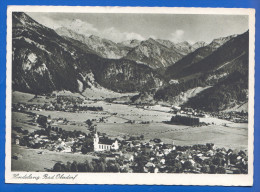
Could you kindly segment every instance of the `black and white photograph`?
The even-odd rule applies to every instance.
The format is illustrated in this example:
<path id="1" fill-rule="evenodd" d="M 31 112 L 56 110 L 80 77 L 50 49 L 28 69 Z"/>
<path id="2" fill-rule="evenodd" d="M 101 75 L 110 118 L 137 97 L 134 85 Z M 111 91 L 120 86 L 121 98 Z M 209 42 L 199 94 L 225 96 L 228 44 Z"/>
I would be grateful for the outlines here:
<path id="1" fill-rule="evenodd" d="M 7 140 L 6 155 L 6 182 L 43 183 L 122 184 L 187 184 L 218 185 L 252 185 L 253 173 L 254 65 L 254 11 L 249 9 L 149 8 L 69 7 L 11 6 L 8 16 L 7 69 L 7 85 L 6 136 Z"/>

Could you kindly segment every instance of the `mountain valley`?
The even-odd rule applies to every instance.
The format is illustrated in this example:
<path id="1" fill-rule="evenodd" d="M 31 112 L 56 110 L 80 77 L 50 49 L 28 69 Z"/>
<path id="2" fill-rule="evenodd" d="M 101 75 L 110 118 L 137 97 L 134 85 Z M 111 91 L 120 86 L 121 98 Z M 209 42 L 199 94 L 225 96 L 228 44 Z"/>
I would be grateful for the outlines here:
<path id="1" fill-rule="evenodd" d="M 162 102 L 171 105 L 178 105 L 196 108 L 208 111 L 217 111 L 226 110 L 245 103 L 248 98 L 248 52 L 249 32 L 214 39 L 211 43 L 197 42 L 193 44 L 186 42 L 174 43 L 168 40 L 150 38 L 142 41 L 134 39 L 118 43 L 94 35 L 86 36 L 64 27 L 53 30 L 38 23 L 24 13 L 17 12 L 13 14 L 13 80 L 12 85 L 14 91 L 39 94 L 65 90 L 82 94 L 86 89 L 91 92 L 93 98 L 95 90 L 105 89 L 117 93 L 139 93 L 130 100 L 134 103 L 140 103 L 153 104 Z"/>

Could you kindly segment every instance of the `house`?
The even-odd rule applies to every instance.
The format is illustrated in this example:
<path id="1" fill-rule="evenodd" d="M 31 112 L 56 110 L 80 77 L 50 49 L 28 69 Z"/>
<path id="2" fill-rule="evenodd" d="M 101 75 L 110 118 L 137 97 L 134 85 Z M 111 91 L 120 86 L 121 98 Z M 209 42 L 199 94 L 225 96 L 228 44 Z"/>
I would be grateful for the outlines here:
<path id="1" fill-rule="evenodd" d="M 51 123 L 52 120 L 50 116 L 48 116 L 47 119 L 47 123 Z"/>
<path id="2" fill-rule="evenodd" d="M 124 154 L 124 157 L 128 160 L 126 161 L 133 162 L 134 160 L 134 156 L 132 154 L 126 153 L 128 154 Z"/>
<path id="3" fill-rule="evenodd" d="M 17 137 L 15 140 L 15 144 L 18 145 L 20 144 L 20 141 Z"/>
<path id="4" fill-rule="evenodd" d="M 159 168 L 157 167 L 154 168 L 154 173 L 158 173 L 159 172 Z"/>
<path id="5" fill-rule="evenodd" d="M 68 153 L 70 153 L 72 151 L 71 146 L 66 146 L 66 148 L 65 146 L 61 152 Z"/>
<path id="6" fill-rule="evenodd" d="M 119 144 L 117 140 L 113 140 L 106 138 L 99 138 L 98 133 L 97 135 L 97 131 L 94 136 L 94 140 L 93 143 L 94 147 L 94 151 L 110 151 L 111 149 L 118 150 L 119 148 Z"/>
<path id="7" fill-rule="evenodd" d="M 170 149 L 163 149 L 163 151 L 164 155 L 168 155 L 171 151 Z"/>
<path id="8" fill-rule="evenodd" d="M 160 160 L 160 162 L 161 164 L 165 164 L 166 160 L 164 158 Z"/>
<path id="9" fill-rule="evenodd" d="M 145 145 L 141 146 L 142 153 L 143 152 L 148 155 L 152 153 L 152 147 L 148 145 Z"/>

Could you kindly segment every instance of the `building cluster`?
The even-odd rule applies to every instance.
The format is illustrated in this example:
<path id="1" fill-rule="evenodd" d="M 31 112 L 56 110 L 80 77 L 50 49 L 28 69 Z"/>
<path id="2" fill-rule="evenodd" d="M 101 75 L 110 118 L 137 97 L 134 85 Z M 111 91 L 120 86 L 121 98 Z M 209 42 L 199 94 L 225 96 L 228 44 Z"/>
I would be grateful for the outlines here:
<path id="1" fill-rule="evenodd" d="M 29 132 L 24 133 L 26 132 L 20 127 L 13 127 L 12 139 L 13 143 L 18 145 L 25 146 L 29 148 L 40 149 L 46 149 L 51 151 L 64 152 L 81 152 L 82 149 L 89 139 L 91 144 L 91 138 L 93 137 L 80 131 L 66 131 L 60 128 L 56 127 L 49 127 L 45 129 L 36 130 L 33 132 L 29 133 Z"/>
<path id="2" fill-rule="evenodd" d="M 81 102 L 81 100 L 77 100 L 72 102 L 71 100 L 64 100 L 60 99 L 57 101 L 53 101 L 49 103 L 39 104 L 21 103 L 13 104 L 12 106 L 12 110 L 15 111 L 28 111 L 32 110 L 37 111 L 44 111 L 42 110 L 49 111 L 56 111 L 73 112 L 88 111 L 86 110 L 93 111 L 103 111 L 103 108 L 99 106 L 89 106 Z"/>
<path id="3" fill-rule="evenodd" d="M 82 131 L 67 131 L 58 127 L 61 124 L 66 124 L 69 122 L 64 118 L 53 119 L 48 117 L 31 113 L 30 110 L 52 110 L 73 112 L 89 110 L 96 111 L 103 110 L 102 107 L 89 107 L 85 105 L 83 100 L 79 98 L 74 98 L 57 96 L 55 101 L 48 104 L 37 105 L 35 104 L 17 104 L 13 105 L 13 111 L 21 111 L 33 116 L 34 121 L 30 122 L 41 128 L 32 132 L 27 131 L 20 127 L 12 127 L 12 140 L 13 144 L 35 149 L 42 149 L 59 152 L 87 154 L 96 157 L 105 157 L 106 161 L 95 161 L 95 169 L 84 169 L 93 171 L 102 170 L 118 172 L 133 172 L 156 173 L 191 173 L 246 174 L 248 171 L 248 160 L 246 151 L 234 151 L 230 149 L 220 148 L 216 148 L 213 144 L 186 146 L 176 146 L 174 143 L 170 144 L 166 144 L 157 138 L 150 140 L 146 140 L 142 134 L 140 137 L 129 137 L 125 136 L 121 139 L 116 139 L 108 138 L 105 133 L 99 133 L 95 131 L 92 120 L 85 121 L 88 126 L 89 134 Z M 176 115 L 171 120 L 171 122 L 191 126 L 200 126 L 199 118 L 204 117 L 211 116 L 236 122 L 247 122 L 247 113 L 230 112 L 228 113 L 207 113 L 189 108 L 183 108 L 175 107 L 173 111 Z M 109 160 L 109 168 L 100 169 L 107 160 Z M 104 121 L 104 118 L 97 121 Z M 127 123 L 136 123 L 131 121 Z"/>
<path id="4" fill-rule="evenodd" d="M 179 173 L 183 172 L 190 173 L 227 173 L 231 174 L 242 173 L 247 173 L 247 154 L 243 151 L 234 151 L 230 149 L 228 151 L 224 148 L 220 149 L 216 149 L 213 144 L 200 145 L 186 146 L 176 146 L 173 144 L 165 144 L 159 139 L 155 139 L 148 142 L 136 142 L 134 141 L 130 142 L 130 147 L 127 151 L 133 151 L 134 156 L 134 160 L 131 166 L 133 172 L 170 173 Z"/>
<path id="5" fill-rule="evenodd" d="M 184 107 L 186 108 L 184 108 L 176 106 L 172 106 L 172 113 L 176 114 L 177 115 L 184 115 L 196 117 L 205 117 L 203 118 L 209 117 L 209 114 L 200 110 L 189 108 Z"/>
<path id="6" fill-rule="evenodd" d="M 13 127 L 12 140 L 14 144 L 36 149 L 43 149 L 53 151 L 68 153 L 73 153 L 90 154 L 93 156 L 102 156 L 109 160 L 113 159 L 119 163 L 121 168 L 117 171 L 127 172 L 174 173 L 217 173 L 222 174 L 226 173 L 231 174 L 247 173 L 248 168 L 247 163 L 247 155 L 245 151 L 234 151 L 230 149 L 226 150 L 225 148 L 220 149 L 216 149 L 213 144 L 186 146 L 177 146 L 173 144 L 165 144 L 159 139 L 154 139 L 147 141 L 139 137 L 137 141 L 130 138 L 121 139 L 121 140 L 108 138 L 105 134 L 95 133 L 89 134 L 79 131 L 66 131 L 60 128 L 54 127 L 49 127 L 35 131 L 30 133 L 19 127 Z"/>
<path id="7" fill-rule="evenodd" d="M 227 120 L 232 122 L 239 123 L 248 123 L 248 112 L 238 112 L 232 111 L 230 112 L 222 112 L 212 113 L 211 116 L 221 119 Z"/>
<path id="8" fill-rule="evenodd" d="M 197 122 L 199 119 L 200 118 L 214 117 L 216 118 L 230 121 L 236 123 L 248 123 L 248 112 L 241 111 L 241 112 L 232 111 L 228 112 L 203 112 L 203 111 L 190 108 L 184 108 L 173 106 L 172 109 L 172 113 L 176 114 L 176 118 L 174 119 L 173 117 L 172 122 L 174 122 L 186 125 L 193 125 L 195 121 L 196 122 L 195 125 L 199 123 Z M 192 123 L 187 123 L 189 122 L 194 122 Z"/>

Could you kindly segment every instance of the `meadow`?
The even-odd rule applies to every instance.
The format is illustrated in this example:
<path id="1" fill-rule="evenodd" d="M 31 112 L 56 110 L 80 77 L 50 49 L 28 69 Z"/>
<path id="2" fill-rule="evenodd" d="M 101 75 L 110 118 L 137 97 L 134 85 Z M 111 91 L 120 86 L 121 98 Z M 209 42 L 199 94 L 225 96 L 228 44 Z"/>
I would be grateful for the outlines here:
<path id="1" fill-rule="evenodd" d="M 133 105 L 109 103 L 104 101 L 96 101 L 86 100 L 87 106 L 99 106 L 103 108 L 103 111 L 66 112 L 62 111 L 30 111 L 30 112 L 47 116 L 50 115 L 52 119 L 59 118 L 66 118 L 69 122 L 65 124 L 62 123 L 54 125 L 65 130 L 75 130 L 89 132 L 85 121 L 89 119 L 97 119 L 104 118 L 104 122 L 93 121 L 96 126 L 98 132 L 105 133 L 110 137 L 122 139 L 126 137 L 143 135 L 146 141 L 156 138 L 160 138 L 165 143 L 174 143 L 177 145 L 188 145 L 213 143 L 218 147 L 222 147 L 240 150 L 247 150 L 248 142 L 248 131 L 247 124 L 240 124 L 214 118 L 202 118 L 201 121 L 211 124 L 210 125 L 198 127 L 166 124 L 165 121 L 169 121 L 173 115 L 166 108 L 150 107 L 142 107 Z M 18 156 L 18 160 L 12 159 L 12 170 L 21 171 L 45 171 L 53 166 L 57 162 L 64 162 L 76 160 L 83 163 L 85 160 L 93 158 L 93 156 L 80 154 L 54 152 L 42 149 L 31 149 L 24 147 L 12 145 L 12 155 Z M 16 126 L 32 132 L 39 128 L 32 120 L 32 116 L 21 112 L 12 112 L 12 127 Z M 41 96 L 35 100 L 33 95 L 18 93 L 13 98 L 13 102 L 17 102 L 22 101 L 26 103 L 31 100 L 29 103 L 33 102 L 45 103 L 51 101 Z"/>

